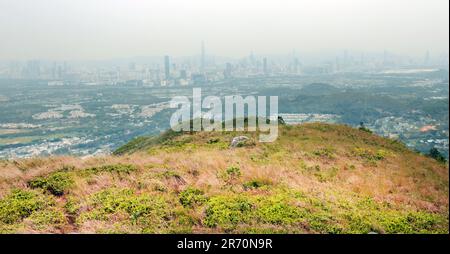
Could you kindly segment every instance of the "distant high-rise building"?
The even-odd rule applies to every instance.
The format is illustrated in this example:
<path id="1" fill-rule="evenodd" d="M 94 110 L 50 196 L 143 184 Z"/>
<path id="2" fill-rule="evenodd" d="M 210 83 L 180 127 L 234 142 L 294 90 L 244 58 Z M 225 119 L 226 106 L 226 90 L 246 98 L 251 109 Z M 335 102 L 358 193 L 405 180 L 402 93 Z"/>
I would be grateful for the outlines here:
<path id="1" fill-rule="evenodd" d="M 187 73 L 185 69 L 182 69 L 180 72 L 180 79 L 187 79 Z"/>
<path id="2" fill-rule="evenodd" d="M 206 83 L 207 81 L 207 80 L 204 74 L 203 74 L 195 73 L 197 74 L 192 74 L 191 79 L 192 77 L 193 84 L 198 85 L 202 85 Z"/>
<path id="3" fill-rule="evenodd" d="M 130 71 L 135 71 L 136 69 L 136 63 L 134 62 L 129 63 L 129 67 L 128 65 Z"/>
<path id="4" fill-rule="evenodd" d="M 263 71 L 264 75 L 267 75 L 268 73 L 267 63 L 267 59 L 265 56 L 263 59 Z"/>
<path id="5" fill-rule="evenodd" d="M 296 51 L 294 48 L 292 51 L 292 60 L 291 71 L 292 73 L 296 73 L 297 71 L 297 66 L 298 60 L 296 56 Z"/>
<path id="6" fill-rule="evenodd" d="M 165 78 L 166 80 L 170 79 L 170 61 L 169 56 L 166 55 L 164 58 L 165 74 Z"/>
<path id="7" fill-rule="evenodd" d="M 40 76 L 40 62 L 37 60 L 30 60 L 32 61 L 28 61 L 25 69 L 25 73 L 28 78 L 39 78 Z"/>
<path id="8" fill-rule="evenodd" d="M 340 70 L 340 66 L 341 68 L 340 64 L 340 60 L 338 56 L 336 56 L 335 61 L 335 72 L 339 72 Z"/>
<path id="9" fill-rule="evenodd" d="M 54 62 L 51 69 L 51 78 L 56 79 L 58 78 L 57 70 L 57 66 L 55 62 Z"/>
<path id="10" fill-rule="evenodd" d="M 343 60 L 345 65 L 348 65 L 349 63 L 349 55 L 348 50 L 344 50 L 343 57 L 344 59 Z"/>
<path id="11" fill-rule="evenodd" d="M 255 61 L 256 63 L 255 59 L 255 55 L 254 57 L 253 51 L 252 51 L 249 56 L 249 60 L 250 60 L 251 67 L 254 67 L 255 65 Z"/>
<path id="12" fill-rule="evenodd" d="M 202 73 L 204 71 L 205 71 L 206 64 L 206 60 L 205 49 L 204 41 L 202 41 L 201 44 L 201 63 L 200 65 Z"/>
<path id="13" fill-rule="evenodd" d="M 226 78 L 227 79 L 232 77 L 232 67 L 231 63 L 226 63 L 226 68 L 224 72 L 224 78 Z"/>
<path id="14" fill-rule="evenodd" d="M 60 64 L 57 68 L 57 76 L 59 79 L 63 78 L 65 73 L 62 66 Z"/>
<path id="15" fill-rule="evenodd" d="M 424 61 L 424 65 L 427 66 L 430 64 L 430 52 L 428 51 L 426 51 Z"/>
<path id="16" fill-rule="evenodd" d="M 299 61 L 297 57 L 294 58 L 293 67 L 293 72 L 294 74 L 298 74 L 299 70 Z"/>

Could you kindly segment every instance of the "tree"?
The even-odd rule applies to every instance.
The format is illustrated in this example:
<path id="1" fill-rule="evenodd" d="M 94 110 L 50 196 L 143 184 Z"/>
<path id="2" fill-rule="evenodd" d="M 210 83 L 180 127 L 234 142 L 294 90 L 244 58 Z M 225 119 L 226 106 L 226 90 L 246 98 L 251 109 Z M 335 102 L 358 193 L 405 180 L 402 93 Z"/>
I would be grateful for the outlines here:
<path id="1" fill-rule="evenodd" d="M 371 133 L 373 132 L 369 129 L 365 127 L 364 122 L 363 123 L 361 120 L 360 125 L 358 129 L 362 131 L 369 132 L 367 133 Z"/>
<path id="2" fill-rule="evenodd" d="M 433 147 L 434 148 L 431 148 L 428 154 L 429 157 L 433 158 L 438 161 L 444 163 L 447 161 L 445 157 L 440 153 L 438 149 Z"/>

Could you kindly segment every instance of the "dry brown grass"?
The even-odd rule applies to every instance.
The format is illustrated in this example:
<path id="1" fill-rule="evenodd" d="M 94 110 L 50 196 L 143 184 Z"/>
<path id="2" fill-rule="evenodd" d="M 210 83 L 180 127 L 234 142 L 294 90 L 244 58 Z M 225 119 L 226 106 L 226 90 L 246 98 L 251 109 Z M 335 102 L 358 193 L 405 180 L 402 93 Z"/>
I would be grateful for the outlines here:
<path id="1" fill-rule="evenodd" d="M 449 201 L 448 197 L 449 175 L 448 166 L 408 150 L 396 142 L 343 126 L 320 124 L 307 124 L 294 127 L 283 127 L 278 141 L 272 144 L 256 143 L 255 146 L 233 149 L 225 148 L 234 134 L 208 133 L 191 134 L 191 141 L 175 147 L 161 146 L 152 148 L 150 152 L 144 151 L 126 155 L 83 158 L 68 156 L 57 156 L 7 161 L 0 165 L 0 197 L 6 196 L 13 188 L 27 188 L 27 181 L 39 176 L 43 176 L 67 166 L 75 167 L 75 172 L 88 168 L 116 164 L 133 164 L 138 170 L 123 177 L 109 173 L 102 173 L 86 176 L 75 173 L 74 184 L 69 191 L 70 195 L 82 199 L 107 188 L 115 187 L 136 189 L 141 193 L 178 193 L 189 185 L 199 189 L 212 196 L 222 193 L 229 187 L 223 179 L 224 171 L 231 166 L 239 167 L 242 174 L 232 185 L 233 192 L 242 192 L 244 183 L 257 179 L 266 182 L 273 188 L 286 188 L 320 197 L 331 190 L 340 195 L 354 194 L 368 196 L 396 207 L 403 207 L 436 213 L 448 213 Z M 351 151 L 360 147 L 375 151 L 387 151 L 385 158 L 378 160 L 369 160 L 356 155 Z M 94 232 L 99 228 L 105 228 L 104 222 L 88 221 L 81 225 L 77 230 L 81 232 Z M 206 144 L 212 137 L 218 137 L 223 146 Z M 213 229 L 206 229 L 197 225 L 193 230 L 197 232 L 209 232 Z M 323 148 L 330 149 L 330 154 L 322 155 L 317 150 Z M 58 202 L 64 203 L 66 199 L 62 198 Z M 264 192 L 264 190 L 254 190 L 254 192 Z M 186 138 L 182 136 L 174 140 Z"/>

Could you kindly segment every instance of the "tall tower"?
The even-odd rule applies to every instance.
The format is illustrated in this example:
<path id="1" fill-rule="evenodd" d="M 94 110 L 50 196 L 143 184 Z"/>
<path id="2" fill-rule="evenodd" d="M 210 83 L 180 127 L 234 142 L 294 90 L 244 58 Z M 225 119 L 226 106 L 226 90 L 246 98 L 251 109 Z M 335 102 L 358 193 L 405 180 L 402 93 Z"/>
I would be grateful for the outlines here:
<path id="1" fill-rule="evenodd" d="M 424 61 L 424 65 L 427 66 L 430 64 L 430 52 L 427 50 L 425 54 Z"/>
<path id="2" fill-rule="evenodd" d="M 205 48 L 204 41 L 202 41 L 201 44 L 201 69 L 202 73 L 204 71 L 206 66 L 205 61 L 206 63 L 205 57 L 206 59 L 205 52 Z"/>
<path id="3" fill-rule="evenodd" d="M 170 79 L 170 61 L 169 56 L 166 55 L 164 58 L 165 74 L 165 78 L 166 80 Z"/>
<path id="4" fill-rule="evenodd" d="M 267 63 L 267 59 L 265 56 L 263 59 L 263 71 L 264 75 L 267 75 L 268 74 Z"/>
<path id="5" fill-rule="evenodd" d="M 226 67 L 224 72 L 224 76 L 227 80 L 228 79 L 232 77 L 232 67 L 231 63 L 226 63 Z"/>

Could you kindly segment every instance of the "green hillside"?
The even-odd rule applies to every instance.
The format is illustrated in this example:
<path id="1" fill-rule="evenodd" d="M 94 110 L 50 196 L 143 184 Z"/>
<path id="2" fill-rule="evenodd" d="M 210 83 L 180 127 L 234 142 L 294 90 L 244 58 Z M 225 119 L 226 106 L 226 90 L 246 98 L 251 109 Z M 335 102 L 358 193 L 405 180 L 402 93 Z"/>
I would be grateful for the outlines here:
<path id="1" fill-rule="evenodd" d="M 0 232 L 7 233 L 204 233 L 449 233 L 449 173 L 447 165 L 409 150 L 401 143 L 343 125 L 312 123 L 293 126 L 280 126 L 278 140 L 273 143 L 257 143 L 257 133 L 215 132 L 177 133 L 169 131 L 157 137 L 141 137 L 118 149 L 114 155 L 84 158 L 66 156 L 0 161 Z M 243 134 L 250 139 L 231 149 L 230 143 L 233 138 Z"/>

